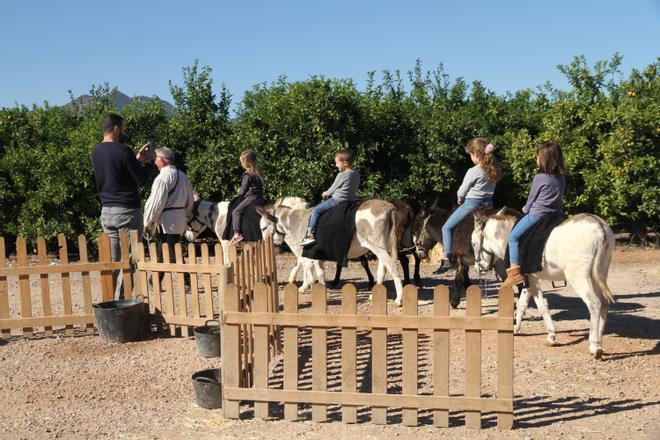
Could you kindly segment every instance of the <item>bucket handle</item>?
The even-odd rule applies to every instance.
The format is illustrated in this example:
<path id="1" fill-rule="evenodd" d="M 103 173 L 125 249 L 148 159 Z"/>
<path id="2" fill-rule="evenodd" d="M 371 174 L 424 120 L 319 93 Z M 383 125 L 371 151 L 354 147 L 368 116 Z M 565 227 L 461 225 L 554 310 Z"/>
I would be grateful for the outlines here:
<path id="1" fill-rule="evenodd" d="M 221 383 L 213 379 L 206 377 L 202 377 L 204 376 L 195 378 L 195 381 L 205 383 L 218 384 Z"/>
<path id="2" fill-rule="evenodd" d="M 209 322 L 214 322 L 218 324 L 219 327 L 220 325 L 220 323 L 219 319 L 209 319 L 205 321 L 204 325 L 207 326 Z"/>

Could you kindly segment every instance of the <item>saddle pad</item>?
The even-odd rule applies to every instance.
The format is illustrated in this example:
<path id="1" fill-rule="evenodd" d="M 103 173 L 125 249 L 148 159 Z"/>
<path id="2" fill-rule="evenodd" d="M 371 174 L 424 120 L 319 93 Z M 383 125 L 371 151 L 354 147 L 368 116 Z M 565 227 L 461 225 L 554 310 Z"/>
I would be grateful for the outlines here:
<path id="1" fill-rule="evenodd" d="M 537 223 L 532 226 L 521 238 L 519 244 L 519 260 L 522 274 L 529 274 L 538 272 L 542 270 L 542 258 L 545 245 L 550 234 L 554 228 L 566 220 L 566 216 L 560 213 L 545 216 Z M 510 266 L 509 249 L 507 245 L 505 260 L 507 267 Z"/>
<path id="2" fill-rule="evenodd" d="M 258 199 L 245 210 L 241 218 L 241 229 L 245 242 L 256 242 L 262 240 L 262 235 L 260 225 L 261 216 L 256 210 L 257 206 L 262 206 L 266 204 L 266 201 L 262 199 Z M 237 197 L 230 202 L 228 209 L 226 226 L 223 232 L 222 237 L 223 240 L 229 240 L 233 237 L 232 218 L 232 213 L 235 207 L 240 203 L 240 199 Z"/>
<path id="3" fill-rule="evenodd" d="M 337 262 L 346 267 L 348 263 L 347 254 L 353 237 L 355 233 L 355 218 L 356 212 L 359 206 L 358 202 L 341 202 L 336 206 L 321 215 L 318 222 L 315 237 L 317 242 L 303 249 L 303 256 L 312 259 Z"/>

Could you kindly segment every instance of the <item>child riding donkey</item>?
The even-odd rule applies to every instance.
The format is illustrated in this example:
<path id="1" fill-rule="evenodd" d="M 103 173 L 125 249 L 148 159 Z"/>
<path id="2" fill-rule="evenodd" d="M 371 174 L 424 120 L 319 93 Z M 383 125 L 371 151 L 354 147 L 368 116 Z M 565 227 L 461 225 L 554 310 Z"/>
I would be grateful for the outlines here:
<path id="1" fill-rule="evenodd" d="M 232 215 L 232 225 L 234 233 L 230 243 L 233 244 L 240 242 L 244 239 L 241 229 L 241 219 L 244 212 L 253 204 L 258 201 L 263 199 L 264 193 L 264 179 L 258 166 L 255 152 L 249 149 L 242 152 L 240 156 L 240 162 L 245 171 L 242 176 L 241 185 L 238 193 L 239 203 L 233 210 Z"/>
<path id="2" fill-rule="evenodd" d="M 334 182 L 330 188 L 322 193 L 324 201 L 315 206 L 312 211 L 305 236 L 299 245 L 304 246 L 308 246 L 314 244 L 316 240 L 315 236 L 316 228 L 319 218 L 323 213 L 343 202 L 357 200 L 357 193 L 360 182 L 360 176 L 359 172 L 353 169 L 353 153 L 349 150 L 340 150 L 334 154 L 335 165 L 339 172 L 336 177 Z"/>

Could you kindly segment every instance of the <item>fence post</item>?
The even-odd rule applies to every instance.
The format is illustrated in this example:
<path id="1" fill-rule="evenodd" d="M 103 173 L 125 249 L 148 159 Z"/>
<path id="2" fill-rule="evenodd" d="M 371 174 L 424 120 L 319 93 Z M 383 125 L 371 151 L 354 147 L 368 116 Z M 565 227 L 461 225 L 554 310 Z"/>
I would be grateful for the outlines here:
<path id="1" fill-rule="evenodd" d="M 498 380 L 497 397 L 501 399 L 513 399 L 513 365 L 514 343 L 513 327 L 509 330 L 498 330 L 497 356 Z M 498 309 L 498 318 L 513 318 L 513 289 L 509 286 L 499 288 Z M 512 429 L 513 425 L 513 407 L 510 412 L 499 412 L 497 415 L 497 426 L 501 429 Z"/>
<path id="2" fill-rule="evenodd" d="M 417 344 L 418 332 L 417 328 L 411 329 L 404 329 L 402 331 L 403 352 L 402 371 L 403 378 L 402 383 L 402 391 L 403 395 L 418 395 L 418 348 Z M 408 285 L 404 286 L 403 295 L 403 316 L 418 316 L 418 295 L 417 288 L 413 285 Z M 417 426 L 418 422 L 418 414 L 416 408 L 407 408 L 403 398 L 402 410 L 403 420 L 403 424 L 407 426 Z"/>
<path id="3" fill-rule="evenodd" d="M 176 275 L 176 285 L 178 301 L 178 314 L 181 316 L 188 317 L 188 311 L 185 287 L 185 272 L 177 272 L 172 275 Z M 176 243 L 174 248 L 175 252 L 175 260 L 177 264 L 183 265 L 184 261 L 181 243 Z M 181 333 L 183 337 L 189 337 L 189 327 L 186 325 L 181 325 Z"/>
<path id="4" fill-rule="evenodd" d="M 174 317 L 175 313 L 173 286 L 172 280 L 173 274 L 169 265 L 170 259 L 170 251 L 167 243 L 162 243 L 160 244 L 163 257 L 163 264 L 166 265 L 167 269 L 164 273 L 162 281 L 164 285 L 166 306 L 166 313 L 172 318 Z M 171 337 L 176 335 L 176 326 L 173 324 L 169 324 L 170 333 Z"/>
<path id="5" fill-rule="evenodd" d="M 0 275 L 0 319 L 9 319 L 9 296 L 7 280 L 7 276 Z M 0 268 L 6 268 L 6 251 L 4 237 L 0 236 Z M 5 338 L 11 338 L 11 330 L 3 328 L 0 333 L 0 337 Z"/>
<path id="6" fill-rule="evenodd" d="M 30 288 L 29 279 L 29 275 L 25 274 L 26 275 L 19 275 L 19 287 L 21 299 L 21 318 L 32 318 L 32 308 Z M 19 236 L 16 241 L 17 267 L 27 267 L 28 265 L 26 242 L 25 238 Z M 31 338 L 33 335 L 33 331 L 32 327 L 23 327 L 23 333 L 24 337 Z"/>
<path id="7" fill-rule="evenodd" d="M 433 384 L 434 395 L 445 397 L 449 397 L 449 361 L 450 347 L 449 330 L 435 330 L 433 334 L 433 374 L 434 386 Z M 438 317 L 445 317 L 449 316 L 449 291 L 447 286 L 439 285 L 434 290 L 434 315 Z M 435 410 L 433 415 L 434 419 L 434 425 L 437 427 L 449 427 L 449 410 Z"/>
<path id="8" fill-rule="evenodd" d="M 122 228 L 119 232 L 121 262 L 130 264 L 128 269 L 120 269 L 123 276 L 124 299 L 132 299 L 134 290 L 133 281 L 133 269 L 130 263 L 129 235 L 128 230 Z"/>
<path id="9" fill-rule="evenodd" d="M 86 314 L 93 314 L 92 303 L 91 283 L 90 279 L 89 272 L 81 272 L 81 276 L 83 291 L 84 310 Z M 81 263 L 88 263 L 88 254 L 86 238 L 82 233 L 78 237 L 79 259 Z M 91 323 L 86 324 L 86 331 L 90 334 L 94 333 L 94 329 L 93 318 Z M 48 281 L 46 278 L 46 284 Z"/>
<path id="10" fill-rule="evenodd" d="M 465 396 L 475 398 L 480 398 L 481 394 L 481 330 L 466 330 L 465 333 Z M 473 285 L 468 288 L 466 294 L 466 317 L 480 318 L 481 314 L 481 292 L 479 287 Z M 480 411 L 465 411 L 466 428 L 480 429 L 481 425 L 481 415 Z"/>
<path id="11" fill-rule="evenodd" d="M 356 392 L 356 371 L 357 343 L 356 338 L 357 334 L 356 327 L 350 328 L 342 328 L 341 333 L 342 380 L 341 381 L 341 388 L 342 392 L 348 392 L 352 393 Z M 350 284 L 346 284 L 342 289 L 342 315 L 357 315 L 357 302 L 356 304 L 357 291 L 354 285 Z M 357 423 L 357 406 L 351 405 L 343 405 L 343 422 L 348 423 Z"/>
<path id="12" fill-rule="evenodd" d="M 198 279 L 198 273 L 190 273 L 190 282 L 191 294 L 192 312 L 194 317 L 197 318 L 201 317 L 200 308 L 199 294 Z M 196 247 L 194 243 L 188 243 L 188 252 L 189 264 L 197 264 Z M 227 282 L 220 284 L 223 286 L 223 290 L 218 290 L 221 295 L 221 299 L 224 294 L 224 287 Z"/>
<path id="13" fill-rule="evenodd" d="M 372 393 L 387 394 L 387 328 L 373 328 L 372 333 L 371 349 L 372 353 Z M 387 307 L 386 288 L 381 284 L 376 284 L 372 290 L 373 315 L 387 315 Z M 372 422 L 376 424 L 386 424 L 387 420 L 387 407 L 372 407 Z"/>
<path id="14" fill-rule="evenodd" d="M 102 296 L 102 301 L 105 302 L 114 300 L 115 292 L 115 287 L 113 279 L 113 270 L 105 270 L 100 272 Z M 106 233 L 102 233 L 99 237 L 98 241 L 99 259 L 100 262 L 109 263 L 111 262 L 111 258 L 110 241 L 109 237 Z"/>
<path id="15" fill-rule="evenodd" d="M 268 333 L 269 329 L 268 325 L 254 325 L 254 387 L 258 389 L 268 389 L 269 356 L 269 346 Z M 259 313 L 268 313 L 268 301 L 269 287 L 261 281 L 253 285 L 254 291 L 254 312 Z M 268 414 L 269 402 L 255 402 L 254 409 L 256 417 L 264 419 L 268 418 Z"/>
<path id="16" fill-rule="evenodd" d="M 283 388 L 286 390 L 297 390 L 298 386 L 298 327 L 294 326 L 283 326 L 284 350 L 283 369 L 284 381 Z M 294 284 L 289 284 L 285 287 L 284 294 L 284 312 L 294 314 L 298 313 L 298 287 Z M 298 419 L 298 403 L 284 403 L 284 415 L 286 420 L 293 421 Z"/>
<path id="17" fill-rule="evenodd" d="M 312 389 L 315 391 L 327 391 L 327 328 L 312 328 Z M 324 316 L 327 312 L 326 291 L 325 286 L 316 282 L 312 287 L 312 300 L 311 313 Z M 327 418 L 327 406 L 323 404 L 312 404 L 312 420 L 315 422 L 324 422 Z"/>
<path id="18" fill-rule="evenodd" d="M 44 316 L 52 316 L 52 311 L 50 295 L 49 280 L 49 275 L 43 272 L 40 276 L 42 307 Z M 48 265 L 47 257 L 46 240 L 42 237 L 37 237 L 38 260 L 40 265 L 44 266 Z M 53 334 L 52 326 L 45 326 L 44 329 L 45 336 L 52 336 Z M 83 285 L 85 280 L 84 273 L 83 275 Z M 83 257 L 81 251 L 81 262 Z M 89 284 L 89 279 L 87 276 L 87 281 Z M 90 312 L 91 314 L 91 303 L 90 305 Z M 86 248 L 85 250 L 85 258 L 86 256 Z"/>
<path id="19" fill-rule="evenodd" d="M 240 352 L 241 348 L 240 339 L 240 324 L 226 324 L 223 319 L 222 329 L 221 333 L 224 340 L 223 349 L 222 386 L 230 388 L 238 388 L 240 375 Z M 239 294 L 237 287 L 233 284 L 226 286 L 225 293 L 225 310 L 228 312 L 239 312 L 238 300 Z M 225 398 L 223 405 L 224 417 L 238 419 L 240 414 L 239 400 L 230 400 L 226 399 L 226 393 L 221 393 Z"/>
<path id="20" fill-rule="evenodd" d="M 63 314 L 68 316 L 72 315 L 72 301 L 70 279 L 70 274 L 67 272 L 61 274 L 62 291 L 63 301 Z M 58 235 L 59 255 L 61 264 L 69 264 L 67 244 L 65 235 L 62 233 Z M 67 336 L 73 336 L 73 325 L 65 325 Z"/>

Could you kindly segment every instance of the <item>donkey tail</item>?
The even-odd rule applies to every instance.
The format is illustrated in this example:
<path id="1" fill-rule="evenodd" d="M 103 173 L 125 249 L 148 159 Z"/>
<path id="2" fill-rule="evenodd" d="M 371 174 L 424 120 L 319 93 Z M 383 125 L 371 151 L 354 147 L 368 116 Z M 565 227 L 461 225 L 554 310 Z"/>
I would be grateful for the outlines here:
<path id="1" fill-rule="evenodd" d="M 398 236 L 397 232 L 399 225 L 397 213 L 397 209 L 392 209 L 390 212 L 390 223 L 389 240 L 390 254 L 394 261 L 396 261 L 398 257 Z"/>
<path id="2" fill-rule="evenodd" d="M 603 294 L 609 303 L 614 303 L 615 299 L 606 282 L 614 246 L 614 236 L 610 227 L 601 219 L 597 217 L 603 233 L 603 237 L 599 241 L 592 268 L 592 279 L 601 290 Z"/>

